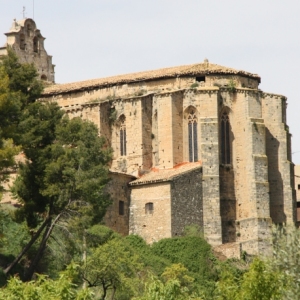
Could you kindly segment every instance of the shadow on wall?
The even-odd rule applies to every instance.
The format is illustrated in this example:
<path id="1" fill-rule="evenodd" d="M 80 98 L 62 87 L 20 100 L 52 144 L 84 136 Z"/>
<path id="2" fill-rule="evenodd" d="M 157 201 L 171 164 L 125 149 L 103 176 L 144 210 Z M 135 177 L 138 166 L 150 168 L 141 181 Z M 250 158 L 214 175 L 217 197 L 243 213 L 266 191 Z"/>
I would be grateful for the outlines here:
<path id="1" fill-rule="evenodd" d="M 286 216 L 284 212 L 284 204 L 283 183 L 282 176 L 279 170 L 279 162 L 278 162 L 280 142 L 273 136 L 266 127 L 266 152 L 268 159 L 268 178 L 269 184 L 270 206 L 270 214 L 272 221 L 276 224 L 281 224 L 286 222 Z"/>

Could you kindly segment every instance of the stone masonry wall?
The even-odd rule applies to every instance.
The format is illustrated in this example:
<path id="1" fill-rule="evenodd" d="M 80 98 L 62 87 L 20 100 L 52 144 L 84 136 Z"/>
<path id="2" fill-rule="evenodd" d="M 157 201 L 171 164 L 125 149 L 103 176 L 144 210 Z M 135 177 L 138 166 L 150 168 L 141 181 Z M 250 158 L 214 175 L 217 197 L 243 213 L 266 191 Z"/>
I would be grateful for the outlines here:
<path id="1" fill-rule="evenodd" d="M 129 207 L 130 191 L 128 185 L 129 182 L 132 181 L 133 177 L 123 174 L 110 173 L 111 180 L 105 188 L 105 191 L 109 193 L 112 200 L 112 204 L 108 208 L 105 216 L 103 222 L 109 227 L 119 233 L 123 235 L 128 235 L 129 229 Z M 119 213 L 119 205 L 120 205 L 119 201 L 123 201 L 124 205 L 124 213 L 123 215 Z"/>
<path id="2" fill-rule="evenodd" d="M 202 157 L 203 175 L 202 187 L 203 189 L 203 224 L 205 237 L 211 245 L 216 246 L 222 244 L 222 232 L 220 212 L 220 200 L 219 177 L 219 140 L 218 117 L 218 89 L 213 89 L 205 92 L 197 91 L 200 104 L 200 118 L 201 134 L 200 141 Z"/>
<path id="3" fill-rule="evenodd" d="M 171 182 L 171 218 L 172 236 L 182 235 L 184 230 L 185 226 L 190 225 L 198 225 L 203 231 L 203 210 L 202 187 L 202 169 L 200 168 L 190 172 L 174 178 Z"/>
<path id="4" fill-rule="evenodd" d="M 222 224 L 222 243 L 231 243 L 236 241 L 236 237 L 237 231 L 236 233 L 237 206 L 235 194 L 235 186 L 234 171 L 231 165 L 221 165 L 220 168 L 220 208 Z"/>
<path id="5" fill-rule="evenodd" d="M 129 230 L 129 234 L 136 234 L 141 236 L 148 243 L 152 243 L 164 238 L 168 238 L 172 236 L 171 231 L 171 188 L 169 182 L 164 182 L 162 183 L 157 183 L 134 186 L 131 187 L 130 221 Z M 153 213 L 147 213 L 145 209 L 145 205 L 150 202 L 153 203 Z"/>
<path id="6" fill-rule="evenodd" d="M 293 165 L 291 161 L 290 137 L 287 126 L 285 122 L 286 108 L 286 99 L 280 95 L 268 94 L 263 94 L 262 105 L 263 116 L 267 129 L 267 139 L 266 137 L 267 155 L 269 160 L 268 173 L 268 177 L 270 184 L 270 203 L 272 220 L 276 223 L 293 223 L 296 219 L 295 208 L 296 204 L 294 187 L 293 182 Z"/>

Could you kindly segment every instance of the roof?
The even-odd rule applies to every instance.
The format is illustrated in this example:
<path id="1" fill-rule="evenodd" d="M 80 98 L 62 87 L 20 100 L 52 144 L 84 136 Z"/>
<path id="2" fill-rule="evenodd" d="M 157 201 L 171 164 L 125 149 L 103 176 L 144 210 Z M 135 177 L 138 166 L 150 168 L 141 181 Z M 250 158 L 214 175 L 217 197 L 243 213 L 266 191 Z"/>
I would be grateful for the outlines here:
<path id="1" fill-rule="evenodd" d="M 152 168 L 150 172 L 140 177 L 140 178 L 129 183 L 129 185 L 133 186 L 138 185 L 153 183 L 161 182 L 170 181 L 176 177 L 197 169 L 198 169 L 202 167 L 202 163 L 200 160 L 199 162 L 187 163 L 183 163 L 178 165 L 173 168 L 167 169 L 160 169 Z"/>
<path id="2" fill-rule="evenodd" d="M 82 90 L 113 86 L 111 85 L 125 84 L 150 80 L 158 79 L 162 79 L 173 78 L 182 76 L 194 76 L 214 74 L 239 75 L 248 77 L 260 80 L 260 78 L 257 74 L 253 74 L 245 71 L 235 69 L 222 66 L 215 64 L 211 64 L 206 59 L 203 63 L 199 63 L 193 64 L 147 71 L 127 74 L 104 78 L 88 80 L 84 81 L 62 84 L 56 84 L 46 88 L 42 94 L 46 96 L 49 95 L 65 93 Z"/>

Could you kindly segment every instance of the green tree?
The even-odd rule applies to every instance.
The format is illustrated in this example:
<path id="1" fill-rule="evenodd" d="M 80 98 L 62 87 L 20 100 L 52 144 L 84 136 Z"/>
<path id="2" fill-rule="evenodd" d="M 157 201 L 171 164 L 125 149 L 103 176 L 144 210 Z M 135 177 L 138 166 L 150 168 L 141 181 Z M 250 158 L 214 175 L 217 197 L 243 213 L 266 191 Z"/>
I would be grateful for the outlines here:
<path id="1" fill-rule="evenodd" d="M 134 298 L 136 300 L 185 300 L 196 299 L 201 300 L 201 298 L 193 292 L 193 288 L 192 284 L 194 279 L 188 275 L 188 270 L 181 264 L 174 264 L 166 268 L 161 277 L 161 280 L 157 277 L 150 275 L 150 277 L 146 284 L 145 290 L 142 296 Z"/>
<path id="2" fill-rule="evenodd" d="M 81 289 L 75 284 L 72 281 L 77 272 L 77 267 L 72 263 L 65 271 L 60 273 L 58 280 L 50 280 L 47 276 L 43 275 L 38 275 L 37 280 L 23 283 L 18 277 L 14 277 L 10 278 L 6 287 L 0 289 L 0 299 L 11 300 L 21 300 L 19 299 L 28 300 L 87 300 L 94 299 L 93 294 L 87 289 Z"/>
<path id="3" fill-rule="evenodd" d="M 268 264 L 270 268 L 270 272 L 277 273 L 281 274 L 279 287 L 280 286 L 283 295 L 281 299 L 287 300 L 296 299 L 300 298 L 300 230 L 292 225 L 287 226 L 279 226 L 273 229 L 273 255 L 272 259 L 268 260 Z"/>
<path id="4" fill-rule="evenodd" d="M 14 157 L 20 150 L 20 148 L 15 146 L 12 139 L 15 131 L 16 119 L 19 114 L 20 110 L 20 93 L 15 92 L 10 90 L 9 85 L 9 78 L 5 70 L 4 66 L 0 63 L 0 183 L 6 181 L 8 177 L 8 169 L 15 164 Z M 3 189 L 1 186 L 0 193 Z"/>
<path id="5" fill-rule="evenodd" d="M 98 136 L 97 128 L 92 123 L 76 118 L 71 120 L 62 117 L 62 113 L 56 104 L 50 104 L 32 103 L 25 109 L 18 129 L 22 134 L 19 141 L 23 148 L 25 154 L 28 159 L 26 163 L 20 165 L 20 171 L 13 189 L 19 200 L 23 204 L 17 215 L 19 219 L 26 218 L 28 225 L 34 228 L 37 224 L 41 224 L 33 238 L 16 259 L 15 264 L 43 232 L 38 250 L 31 262 L 24 279 L 30 280 L 45 250 L 47 242 L 58 222 L 62 220 L 77 219 L 86 224 L 100 221 L 105 213 L 105 209 L 110 203 L 108 195 L 104 193 L 104 188 L 108 180 L 108 163 L 110 159 L 110 150 L 104 150 L 104 140 Z M 10 271 L 12 265 L 5 269 L 6 274 Z"/>
<path id="6" fill-rule="evenodd" d="M 82 268 L 83 279 L 88 283 L 88 287 L 95 287 L 100 288 L 100 299 L 107 299 L 108 294 L 110 295 L 110 299 L 114 299 L 122 294 L 125 298 L 122 299 L 131 299 L 133 295 L 135 295 L 140 285 L 140 280 L 139 276 L 142 271 L 143 266 L 138 255 L 133 250 L 123 238 L 118 237 L 110 240 L 104 244 L 99 246 L 92 251 Z"/>
<path id="7" fill-rule="evenodd" d="M 243 277 L 235 277 L 232 273 L 226 272 L 222 274 L 221 280 L 217 283 L 216 299 L 229 300 L 276 300 L 283 299 L 282 286 L 280 282 L 281 280 L 281 274 L 278 272 L 274 272 L 269 268 L 268 264 L 259 258 L 255 258 L 250 267 L 248 271 L 244 273 Z"/>
<path id="8" fill-rule="evenodd" d="M 1 57 L 1 66 L 3 66 L 5 73 L 8 77 L 9 81 L 9 90 L 13 93 L 17 93 L 18 97 L 18 101 L 12 101 L 12 104 L 18 104 L 19 108 L 23 108 L 29 104 L 35 102 L 40 96 L 43 90 L 43 86 L 42 82 L 38 78 L 38 74 L 33 64 L 21 64 L 18 59 L 17 55 L 15 53 L 12 49 L 8 48 L 8 55 Z"/>
<path id="9" fill-rule="evenodd" d="M 29 103 L 31 103 L 40 96 L 43 87 L 41 83 L 37 78 L 37 72 L 32 64 L 20 64 L 16 55 L 11 49 L 8 49 L 8 55 L 4 56 L 0 59 L 0 184 L 8 178 L 8 169 L 15 165 L 14 156 L 20 151 L 20 147 L 15 146 L 15 140 L 17 133 L 17 127 L 22 113 L 22 109 Z M 0 191 L 3 190 L 2 186 Z"/>

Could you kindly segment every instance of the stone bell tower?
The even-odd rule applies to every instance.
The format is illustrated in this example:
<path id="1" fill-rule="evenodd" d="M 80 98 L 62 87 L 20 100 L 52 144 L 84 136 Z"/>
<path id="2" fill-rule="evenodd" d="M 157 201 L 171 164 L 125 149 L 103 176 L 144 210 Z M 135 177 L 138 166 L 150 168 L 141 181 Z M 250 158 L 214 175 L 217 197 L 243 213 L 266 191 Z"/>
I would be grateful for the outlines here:
<path id="1" fill-rule="evenodd" d="M 10 47 L 14 50 L 18 57 L 21 63 L 33 63 L 37 69 L 40 79 L 50 83 L 55 83 L 55 74 L 54 69 L 55 65 L 52 64 L 52 56 L 48 55 L 44 47 L 44 41 L 45 39 L 42 35 L 39 29 L 38 30 L 36 24 L 33 19 L 28 18 L 18 21 L 14 20 L 11 28 L 8 33 L 4 33 L 7 37 L 7 41 L 4 47 L 0 47 L 0 57 L 7 54 L 7 48 Z"/>

